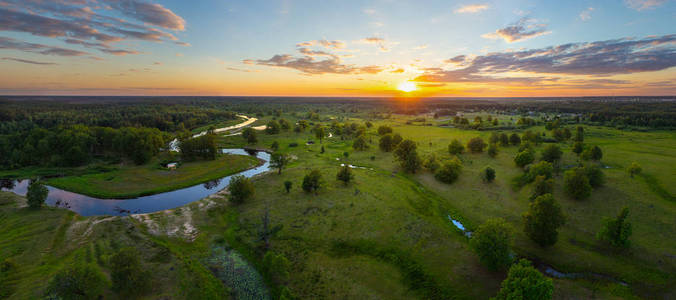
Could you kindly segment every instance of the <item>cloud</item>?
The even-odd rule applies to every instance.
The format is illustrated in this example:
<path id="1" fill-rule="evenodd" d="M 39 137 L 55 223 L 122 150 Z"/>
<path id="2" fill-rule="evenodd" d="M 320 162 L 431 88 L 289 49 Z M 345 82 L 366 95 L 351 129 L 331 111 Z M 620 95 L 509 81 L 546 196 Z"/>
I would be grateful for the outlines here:
<path id="1" fill-rule="evenodd" d="M 90 53 L 75 50 L 58 47 L 55 47 L 42 44 L 32 43 L 21 41 L 11 38 L 4 37 L 0 37 L 0 49 L 5 49 L 16 50 L 46 55 L 65 56 L 82 56 L 87 55 Z"/>
<path id="2" fill-rule="evenodd" d="M 667 2 L 667 0 L 625 0 L 625 4 L 630 8 L 635 10 L 640 11 L 651 9 L 655 9 L 655 8 L 660 6 Z"/>
<path id="3" fill-rule="evenodd" d="M 495 32 L 482 35 L 483 38 L 496 39 L 502 38 L 509 43 L 516 42 L 551 33 L 551 31 L 546 31 L 546 24 L 539 24 L 533 19 L 527 17 L 523 17 L 518 21 L 509 25 L 504 28 L 496 30 Z"/>
<path id="4" fill-rule="evenodd" d="M 8 60 L 13 61 L 24 63 L 38 65 L 57 65 L 56 63 L 48 62 L 41 62 L 30 60 L 22 59 L 18 58 L 6 57 L 1 58 L 4 60 Z"/>
<path id="5" fill-rule="evenodd" d="M 396 68 L 398 69 L 391 70 L 390 73 L 403 73 L 406 71 L 402 68 Z"/>
<path id="6" fill-rule="evenodd" d="M 368 44 L 376 44 L 380 51 L 385 52 L 389 52 L 390 50 L 385 39 L 377 37 L 368 37 L 360 40 L 357 42 Z"/>
<path id="7" fill-rule="evenodd" d="M 110 54 L 117 56 L 122 56 L 134 54 L 140 54 L 141 52 L 129 50 L 117 49 L 101 49 L 99 50 L 105 53 Z"/>
<path id="8" fill-rule="evenodd" d="M 580 11 L 579 17 L 582 21 L 586 21 L 590 19 L 591 19 L 591 13 L 594 9 L 593 7 L 589 7 L 581 12 Z"/>
<path id="9" fill-rule="evenodd" d="M 484 4 L 468 4 L 470 5 L 465 5 L 459 8 L 454 11 L 456 13 L 477 13 L 482 11 L 488 9 L 488 5 Z"/>
<path id="10" fill-rule="evenodd" d="M 185 30 L 185 20 L 181 17 L 177 15 L 172 11 L 159 4 L 149 3 L 143 1 L 133 0 L 105 0 L 111 7 L 115 8 L 125 15 L 145 23 L 173 30 L 177 30 L 181 31 Z"/>
<path id="11" fill-rule="evenodd" d="M 296 45 L 298 47 L 303 47 L 320 46 L 331 49 L 344 49 L 346 46 L 345 42 L 337 40 L 332 41 L 324 40 L 312 40 L 314 41 L 303 42 Z"/>
<path id="12" fill-rule="evenodd" d="M 420 50 L 428 48 L 428 44 L 424 44 L 422 45 L 417 46 L 413 49 L 416 50 Z"/>
<path id="13" fill-rule="evenodd" d="M 437 68 L 427 69 L 425 73 L 415 80 L 425 82 L 529 82 L 534 83 L 550 80 L 556 80 L 560 76 L 570 75 L 607 76 L 664 70 L 676 66 L 676 35 L 665 35 L 640 39 L 628 38 L 582 43 L 573 43 L 538 49 L 490 53 L 470 59 L 465 56 L 457 56 L 446 61 L 453 63 L 465 63 L 464 67 L 458 69 L 448 70 Z M 531 76 L 519 77 L 514 75 L 527 73 Z"/>
<path id="14" fill-rule="evenodd" d="M 89 39 L 93 39 L 104 42 L 120 41 L 123 38 L 102 33 L 86 24 L 82 24 L 75 22 L 71 22 L 64 20 L 36 15 L 0 8 L 0 31 L 13 31 L 26 32 L 34 35 L 48 37 L 68 37 L 81 39 L 85 40 Z"/>

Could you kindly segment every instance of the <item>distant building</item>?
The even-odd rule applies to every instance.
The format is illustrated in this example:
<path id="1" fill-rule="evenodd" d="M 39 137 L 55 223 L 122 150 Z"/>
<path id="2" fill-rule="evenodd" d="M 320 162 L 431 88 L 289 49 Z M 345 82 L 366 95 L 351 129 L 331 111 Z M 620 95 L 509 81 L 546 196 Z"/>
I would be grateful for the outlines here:
<path id="1" fill-rule="evenodd" d="M 166 169 L 175 170 L 177 168 L 178 164 L 175 162 L 171 163 L 168 163 L 166 167 L 168 168 Z"/>

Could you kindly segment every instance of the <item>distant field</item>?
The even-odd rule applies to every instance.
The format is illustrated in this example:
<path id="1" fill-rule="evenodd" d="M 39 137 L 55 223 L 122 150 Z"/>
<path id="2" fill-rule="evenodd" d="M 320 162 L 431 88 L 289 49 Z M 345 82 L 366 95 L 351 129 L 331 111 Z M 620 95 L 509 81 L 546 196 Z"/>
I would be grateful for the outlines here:
<path id="1" fill-rule="evenodd" d="M 48 184 L 65 190 L 100 198 L 129 198 L 169 191 L 186 187 L 221 178 L 255 166 L 259 162 L 255 157 L 240 155 L 219 155 L 215 161 L 200 161 L 184 163 L 177 170 L 167 170 L 160 167 L 159 162 L 155 161 L 145 165 L 137 166 L 124 166 L 115 171 L 93 174 L 55 178 L 49 180 Z"/>

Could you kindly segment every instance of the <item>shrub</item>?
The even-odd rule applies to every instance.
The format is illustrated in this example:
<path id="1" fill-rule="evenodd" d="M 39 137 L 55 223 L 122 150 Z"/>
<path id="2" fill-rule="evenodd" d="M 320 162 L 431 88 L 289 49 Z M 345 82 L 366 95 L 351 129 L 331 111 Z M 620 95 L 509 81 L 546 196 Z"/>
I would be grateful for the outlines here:
<path id="1" fill-rule="evenodd" d="M 589 160 L 600 161 L 603 156 L 602 151 L 599 146 L 594 146 L 592 147 L 587 149 L 583 151 L 581 157 L 585 160 Z"/>
<path id="2" fill-rule="evenodd" d="M 540 196 L 547 194 L 552 194 L 554 187 L 554 180 L 550 178 L 548 180 L 544 175 L 540 175 L 535 178 L 533 186 L 533 190 L 532 194 L 530 198 L 531 201 L 535 199 Z"/>
<path id="3" fill-rule="evenodd" d="M 551 163 L 544 161 L 542 161 L 532 165 L 528 168 L 528 172 L 526 177 L 528 183 L 534 181 L 537 176 L 543 176 L 547 179 L 552 178 L 553 171 L 553 167 Z"/>
<path id="4" fill-rule="evenodd" d="M 569 170 L 564 173 L 564 189 L 567 194 L 573 198 L 579 200 L 587 198 L 591 195 L 592 186 L 590 185 L 589 180 L 583 168 L 579 167 L 574 169 Z"/>
<path id="5" fill-rule="evenodd" d="M 481 177 L 484 182 L 492 182 L 495 178 L 496 174 L 495 170 L 491 167 L 485 167 L 481 172 Z"/>
<path id="6" fill-rule="evenodd" d="M 493 144 L 495 143 L 491 144 L 490 145 L 488 148 L 487 153 L 489 156 L 493 158 L 497 156 L 498 152 L 499 152 L 497 144 Z"/>
<path id="7" fill-rule="evenodd" d="M 246 140 L 248 144 L 253 144 L 257 143 L 257 135 L 256 131 L 252 128 L 250 127 L 246 127 L 242 132 L 242 137 Z"/>
<path id="8" fill-rule="evenodd" d="M 599 187 L 603 185 L 605 181 L 605 176 L 601 168 L 595 165 L 588 165 L 584 167 L 585 174 L 586 174 L 589 180 L 590 185 L 594 188 L 595 188 Z"/>
<path id="9" fill-rule="evenodd" d="M 386 134 L 381 137 L 379 141 L 379 147 L 382 151 L 387 152 L 394 150 L 395 146 L 393 142 L 393 135 L 391 134 Z"/>
<path id="10" fill-rule="evenodd" d="M 529 210 L 523 215 L 524 223 L 524 232 L 528 237 L 542 247 L 548 247 L 554 245 L 558 239 L 558 228 L 565 224 L 565 217 L 559 205 L 551 194 L 545 194 L 536 198 L 530 203 Z"/>
<path id="11" fill-rule="evenodd" d="M 284 182 L 284 186 L 287 193 L 287 194 L 289 193 L 291 189 L 293 184 L 292 182 L 287 180 L 287 181 Z"/>
<path id="12" fill-rule="evenodd" d="M 517 154 L 514 159 L 514 161 L 517 166 L 522 168 L 529 164 L 533 162 L 535 158 L 533 153 L 531 150 L 527 149 L 527 150 L 522 151 Z"/>
<path id="13" fill-rule="evenodd" d="M 499 142 L 500 146 L 506 147 L 509 146 L 509 138 L 507 134 L 505 133 L 501 133 L 499 137 Z"/>
<path id="14" fill-rule="evenodd" d="M 271 148 L 273 151 L 277 151 L 279 148 L 279 143 L 277 141 L 273 141 L 272 145 L 271 143 Z"/>
<path id="15" fill-rule="evenodd" d="M 456 155 L 460 154 L 464 152 L 464 147 L 460 141 L 456 139 L 454 139 L 449 145 L 448 150 L 451 155 Z"/>
<path id="16" fill-rule="evenodd" d="M 274 120 L 272 120 L 268 122 L 265 130 L 267 134 L 275 134 L 279 133 L 281 129 L 281 125 L 276 121 Z"/>
<path id="17" fill-rule="evenodd" d="M 576 133 L 574 139 L 577 143 L 578 142 L 582 143 L 584 140 L 584 127 L 580 126 L 577 126 L 576 131 Z"/>
<path id="18" fill-rule="evenodd" d="M 482 224 L 474 233 L 470 241 L 470 245 L 479 257 L 479 260 L 491 270 L 497 270 L 502 269 L 512 261 L 510 254 L 512 242 L 511 230 L 503 219 L 489 219 L 486 223 Z"/>
<path id="19" fill-rule="evenodd" d="M 366 150 L 368 147 L 368 145 L 364 136 L 362 135 L 361 135 L 355 139 L 352 146 L 354 150 L 361 151 Z"/>
<path id="20" fill-rule="evenodd" d="M 437 170 L 435 174 L 435 178 L 440 181 L 446 183 L 453 183 L 458 178 L 460 173 L 462 169 L 462 165 L 460 161 L 456 157 L 455 159 L 445 162 L 442 167 Z"/>
<path id="21" fill-rule="evenodd" d="M 542 160 L 552 163 L 554 163 L 560 160 L 562 155 L 563 154 L 561 150 L 557 145 L 551 144 L 546 146 L 545 147 L 542 152 Z"/>
<path id="22" fill-rule="evenodd" d="M 629 238 L 632 233 L 632 228 L 631 223 L 626 221 L 630 210 L 626 207 L 624 207 L 619 214 L 615 219 L 605 218 L 603 227 L 597 235 L 598 239 L 606 242 L 613 246 L 618 247 L 629 247 Z"/>
<path id="23" fill-rule="evenodd" d="M 436 172 L 439 169 L 440 165 L 440 164 L 435 154 L 432 154 L 424 161 L 423 166 L 432 172 Z"/>
<path id="24" fill-rule="evenodd" d="M 379 135 L 383 135 L 388 134 L 393 132 L 392 128 L 388 126 L 384 125 L 382 125 L 378 127 L 377 131 Z"/>
<path id="25" fill-rule="evenodd" d="M 272 251 L 268 251 L 264 256 L 263 260 L 263 264 L 265 268 L 266 272 L 272 276 L 277 282 L 282 282 L 286 280 L 289 275 L 290 263 L 288 259 L 282 254 L 276 254 Z"/>
<path id="26" fill-rule="evenodd" d="M 417 148 L 416 143 L 408 139 L 401 142 L 397 147 L 394 153 L 395 157 L 399 161 L 401 166 L 406 172 L 415 173 L 419 169 L 421 164 L 420 159 L 417 153 Z"/>
<path id="27" fill-rule="evenodd" d="M 337 180 L 343 181 L 346 186 L 354 177 L 354 176 L 350 167 L 346 164 L 339 168 L 339 170 L 337 174 Z"/>
<path id="28" fill-rule="evenodd" d="M 255 192 L 253 184 L 249 179 L 242 175 L 238 175 L 232 177 L 228 186 L 229 196 L 229 200 L 233 203 L 240 204 L 254 196 Z"/>
<path id="29" fill-rule="evenodd" d="M 554 287 L 552 280 L 546 277 L 531 265 L 531 262 L 522 258 L 519 262 L 512 265 L 509 270 L 507 278 L 501 284 L 501 288 L 495 298 L 497 300 L 510 300 L 514 299 L 527 300 L 545 300 L 552 299 Z"/>
<path id="30" fill-rule="evenodd" d="M 322 184 L 322 176 L 319 170 L 312 170 L 310 173 L 306 174 L 304 178 L 302 183 L 302 187 L 304 191 L 310 193 L 314 191 L 315 195 L 320 188 Z"/>
<path id="31" fill-rule="evenodd" d="M 513 132 L 510 136 L 509 140 L 511 144 L 516 146 L 521 144 L 521 139 L 518 134 L 514 133 Z"/>
<path id="32" fill-rule="evenodd" d="M 627 171 L 633 179 L 634 175 L 640 174 L 642 170 L 641 166 L 636 162 L 632 162 L 628 168 L 627 167 Z"/>
<path id="33" fill-rule="evenodd" d="M 484 148 L 487 146 L 483 139 L 479 137 L 476 137 L 469 140 L 467 147 L 470 151 L 474 153 L 478 153 L 483 152 Z"/>
<path id="34" fill-rule="evenodd" d="M 104 274 L 96 266 L 88 264 L 77 263 L 66 267 L 57 272 L 50 281 L 47 288 L 47 293 L 51 298 L 66 299 L 100 299 L 105 289 L 109 284 Z"/>
<path id="35" fill-rule="evenodd" d="M 584 150 L 584 144 L 581 142 L 575 142 L 573 145 L 572 152 L 578 155 L 579 156 Z"/>
<path id="36" fill-rule="evenodd" d="M 38 181 L 32 181 L 28 187 L 27 193 L 26 195 L 28 206 L 32 208 L 40 208 L 44 203 L 47 197 L 48 193 L 48 189 Z"/>
<path id="37" fill-rule="evenodd" d="M 112 288 L 117 292 L 124 295 L 137 295 L 142 293 L 149 287 L 150 281 L 150 276 L 149 271 L 142 266 L 139 257 L 140 255 L 135 248 L 127 247 L 128 248 L 123 248 L 111 257 L 110 261 L 110 265 L 112 284 Z"/>
<path id="38" fill-rule="evenodd" d="M 489 144 L 497 144 L 499 141 L 499 136 L 496 132 L 492 132 L 489 138 Z"/>

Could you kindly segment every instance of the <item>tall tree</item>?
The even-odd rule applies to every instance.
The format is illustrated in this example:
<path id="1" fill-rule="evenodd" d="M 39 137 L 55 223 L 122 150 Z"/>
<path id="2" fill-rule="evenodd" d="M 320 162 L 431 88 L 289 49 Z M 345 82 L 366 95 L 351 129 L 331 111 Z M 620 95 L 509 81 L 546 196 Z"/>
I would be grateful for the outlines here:
<path id="1" fill-rule="evenodd" d="M 512 259 L 510 254 L 511 250 L 512 240 L 513 240 L 511 230 L 504 220 L 500 219 L 489 219 L 476 230 L 470 240 L 470 244 L 482 263 L 492 270 L 496 270 L 504 268 L 510 263 Z"/>
<path id="2" fill-rule="evenodd" d="M 270 167 L 277 169 L 278 169 L 278 174 L 282 174 L 282 169 L 288 164 L 289 160 L 289 156 L 286 154 L 281 153 L 277 152 L 275 152 L 271 155 L 270 162 Z"/>
<path id="3" fill-rule="evenodd" d="M 394 153 L 395 157 L 399 161 L 401 166 L 406 172 L 414 173 L 421 167 L 421 162 L 417 152 L 417 146 L 414 141 L 408 139 L 401 142 L 397 147 Z"/>
<path id="4" fill-rule="evenodd" d="M 627 218 L 629 214 L 629 209 L 626 207 L 624 207 L 615 219 L 605 218 L 604 223 L 602 228 L 597 235 L 598 239 L 606 242 L 613 246 L 618 247 L 628 247 L 630 243 L 629 242 L 629 238 L 632 233 L 632 228 L 631 223 L 627 222 Z"/>
<path id="5" fill-rule="evenodd" d="M 232 176 L 228 186 L 229 198 L 231 202 L 236 204 L 240 204 L 254 196 L 255 192 L 254 186 L 250 179 L 242 175 Z"/>
<path id="6" fill-rule="evenodd" d="M 548 247 L 554 245 L 558 239 L 558 228 L 565 224 L 565 217 L 559 205 L 550 193 L 535 198 L 530 204 L 529 209 L 523 216 L 524 222 L 524 231 L 528 237 L 542 247 Z"/>
<path id="7" fill-rule="evenodd" d="M 525 259 L 521 259 L 510 267 L 507 278 L 501 284 L 500 290 L 494 299 L 499 300 L 545 300 L 552 299 L 553 295 L 554 287 L 552 280 L 546 277 L 540 272 L 532 266 L 531 262 Z"/>
<path id="8" fill-rule="evenodd" d="M 32 181 L 28 187 L 27 193 L 26 195 L 28 206 L 32 208 L 40 208 L 44 203 L 47 197 L 48 193 L 48 189 L 43 185 L 42 185 L 40 181 L 34 180 L 36 181 Z"/>

